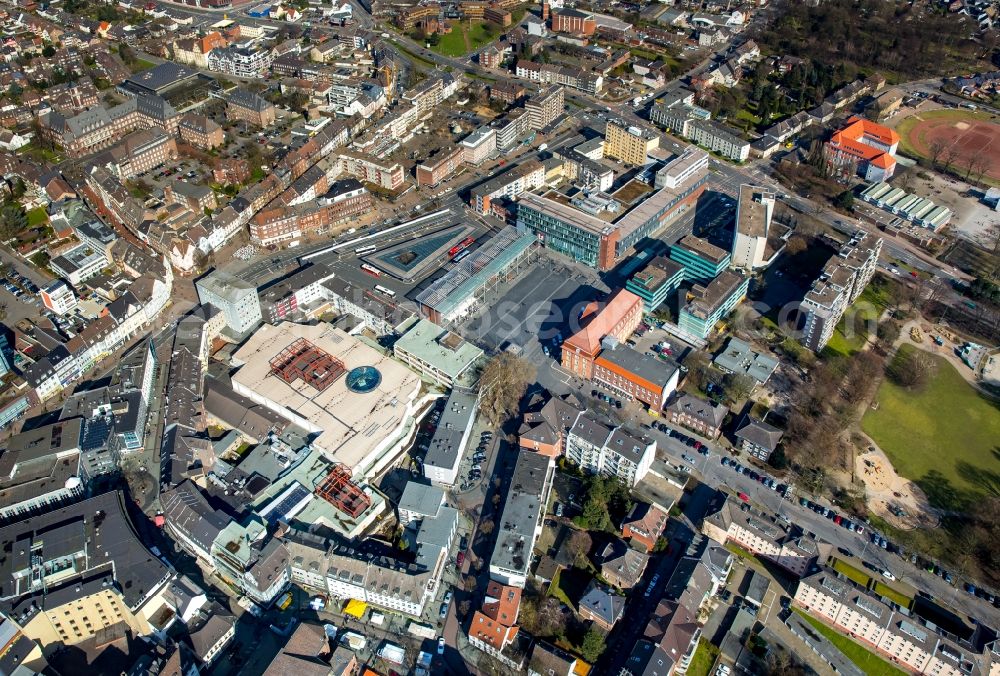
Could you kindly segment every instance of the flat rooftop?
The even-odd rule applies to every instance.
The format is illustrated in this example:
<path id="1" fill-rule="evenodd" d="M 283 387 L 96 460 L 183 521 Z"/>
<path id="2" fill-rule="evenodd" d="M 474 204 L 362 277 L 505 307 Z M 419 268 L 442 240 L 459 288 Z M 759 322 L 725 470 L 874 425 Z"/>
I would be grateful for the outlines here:
<path id="1" fill-rule="evenodd" d="M 366 469 L 395 437 L 411 416 L 411 407 L 420 391 L 420 377 L 408 368 L 341 330 L 324 324 L 304 325 L 285 322 L 278 326 L 262 325 L 233 356 L 234 363 L 243 365 L 231 379 L 236 392 L 265 405 L 319 436 L 313 441 L 327 456 L 350 467 L 356 472 L 360 468 Z M 270 362 L 302 338 L 343 364 L 346 372 L 319 391 L 302 378 L 287 382 L 274 373 Z M 372 370 L 360 371 L 363 366 Z"/>
<path id="2" fill-rule="evenodd" d="M 689 251 L 716 264 L 722 263 L 730 254 L 719 247 L 712 244 L 705 239 L 692 235 L 686 235 L 675 245 L 681 248 Z"/>
<path id="3" fill-rule="evenodd" d="M 490 559 L 490 565 L 509 570 L 516 570 L 526 574 L 532 560 L 532 550 L 535 539 L 535 530 L 543 505 L 550 459 L 543 455 L 531 451 L 519 450 L 503 512 L 497 519 L 497 541 Z"/>
<path id="4" fill-rule="evenodd" d="M 737 231 L 749 237 L 763 237 L 767 236 L 768 216 L 768 208 L 765 201 L 774 199 L 774 193 L 746 184 L 740 186 L 738 205 Z"/>

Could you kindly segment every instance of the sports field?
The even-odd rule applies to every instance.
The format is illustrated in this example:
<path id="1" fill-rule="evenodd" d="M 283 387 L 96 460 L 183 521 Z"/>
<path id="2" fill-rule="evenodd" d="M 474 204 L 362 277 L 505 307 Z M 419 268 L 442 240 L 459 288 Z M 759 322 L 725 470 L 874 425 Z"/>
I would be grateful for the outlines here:
<path id="1" fill-rule="evenodd" d="M 900 136 L 900 150 L 907 155 L 931 159 L 936 155 L 939 164 L 949 162 L 960 174 L 964 174 L 966 168 L 972 166 L 974 176 L 982 172 L 983 180 L 1000 185 L 1000 121 L 996 116 L 982 112 L 964 109 L 943 109 L 916 113 L 902 120 L 896 129 Z M 980 157 L 984 163 L 981 169 L 977 163 Z"/>

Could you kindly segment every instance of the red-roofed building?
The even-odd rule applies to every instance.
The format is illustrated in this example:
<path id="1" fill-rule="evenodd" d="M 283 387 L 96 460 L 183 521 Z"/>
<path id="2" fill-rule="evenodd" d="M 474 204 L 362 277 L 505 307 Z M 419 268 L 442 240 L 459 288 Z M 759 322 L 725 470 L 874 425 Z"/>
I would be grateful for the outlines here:
<path id="1" fill-rule="evenodd" d="M 894 130 L 856 116 L 849 119 L 847 126 L 835 132 L 826 145 L 827 159 L 833 169 L 842 171 L 848 167 L 856 166 L 856 173 L 872 183 L 888 180 L 894 173 L 896 162 L 894 156 L 899 143 L 899 136 Z"/>
<path id="2" fill-rule="evenodd" d="M 520 668 L 504 651 L 518 635 L 519 629 L 516 624 L 522 590 L 518 588 L 502 585 L 492 579 L 488 584 L 482 610 L 475 612 L 469 630 L 469 639 L 471 644 L 515 668 Z"/>
<path id="3" fill-rule="evenodd" d="M 662 509 L 646 503 L 637 502 L 629 514 L 624 519 L 622 525 L 622 538 L 630 539 L 633 545 L 641 545 L 648 553 L 653 550 L 658 539 L 662 534 L 667 524 L 668 516 Z"/>
<path id="4" fill-rule="evenodd" d="M 577 375 L 589 379 L 593 378 L 594 362 L 602 349 L 602 339 L 610 336 L 623 344 L 641 323 L 643 308 L 641 297 L 623 288 L 614 293 L 603 307 L 597 302 L 591 302 L 584 310 L 579 319 L 582 328 L 564 342 L 562 346 L 562 366 Z"/>

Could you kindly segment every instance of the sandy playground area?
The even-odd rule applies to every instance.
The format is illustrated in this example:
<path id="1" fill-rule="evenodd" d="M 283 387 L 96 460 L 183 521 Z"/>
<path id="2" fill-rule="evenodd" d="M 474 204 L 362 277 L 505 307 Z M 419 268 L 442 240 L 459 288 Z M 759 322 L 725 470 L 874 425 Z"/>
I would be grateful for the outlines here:
<path id="1" fill-rule="evenodd" d="M 922 490 L 911 481 L 898 475 L 884 453 L 872 444 L 871 450 L 857 456 L 856 461 L 856 476 L 862 480 L 866 487 L 868 509 L 876 515 L 898 528 L 907 530 L 919 527 L 932 528 L 937 525 L 938 520 L 934 511 L 929 504 Z"/>

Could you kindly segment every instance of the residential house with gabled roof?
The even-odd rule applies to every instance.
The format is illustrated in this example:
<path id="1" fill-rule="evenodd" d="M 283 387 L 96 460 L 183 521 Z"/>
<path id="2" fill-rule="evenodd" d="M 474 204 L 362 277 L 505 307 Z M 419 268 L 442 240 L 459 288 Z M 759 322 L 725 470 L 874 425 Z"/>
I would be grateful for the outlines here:
<path id="1" fill-rule="evenodd" d="M 596 625 L 609 632 L 622 617 L 624 611 L 625 597 L 617 594 L 611 589 L 602 585 L 595 580 L 591 580 L 579 601 L 578 611 L 581 617 L 586 620 L 592 620 Z"/>
<path id="2" fill-rule="evenodd" d="M 528 676 L 571 676 L 576 673 L 576 667 L 579 662 L 577 658 L 565 651 L 544 641 L 535 642 L 528 665 Z"/>
<path id="3" fill-rule="evenodd" d="M 622 537 L 631 540 L 633 546 L 639 546 L 650 552 L 654 549 L 657 541 L 664 531 L 668 520 L 668 514 L 658 507 L 642 502 L 636 502 L 630 512 L 622 522 Z"/>
<path id="4" fill-rule="evenodd" d="M 487 587 L 482 609 L 475 612 L 471 621 L 469 631 L 469 640 L 472 645 L 496 658 L 514 669 L 522 669 L 525 655 L 514 650 L 508 650 L 518 636 L 519 628 L 516 624 L 521 598 L 521 589 L 501 584 L 491 579 Z"/>
<path id="5" fill-rule="evenodd" d="M 740 440 L 740 448 L 752 456 L 764 462 L 768 460 L 770 456 L 777 448 L 783 435 L 781 430 L 761 420 L 757 420 L 748 414 L 744 416 L 735 433 L 735 437 Z"/>
<path id="6" fill-rule="evenodd" d="M 727 408 L 716 403 L 699 398 L 687 393 L 683 393 L 674 400 L 667 408 L 670 422 L 687 428 L 710 439 L 718 438 L 723 423 L 728 412 Z"/>
<path id="7" fill-rule="evenodd" d="M 615 538 L 607 543 L 594 557 L 595 564 L 600 567 L 602 577 L 614 586 L 624 590 L 629 590 L 638 584 L 645 570 L 649 560 L 648 555 L 630 546 L 621 539 Z"/>
<path id="8" fill-rule="evenodd" d="M 570 395 L 565 397 L 551 397 L 540 407 L 536 405 L 531 407 L 537 409 L 527 411 L 523 416 L 523 421 L 519 434 L 519 445 L 523 448 L 551 457 L 558 457 L 564 453 L 566 437 L 583 410 L 578 400 L 574 396 Z"/>

